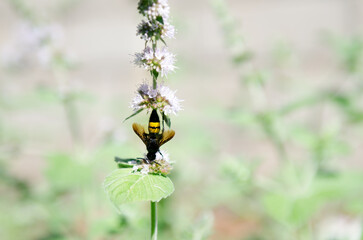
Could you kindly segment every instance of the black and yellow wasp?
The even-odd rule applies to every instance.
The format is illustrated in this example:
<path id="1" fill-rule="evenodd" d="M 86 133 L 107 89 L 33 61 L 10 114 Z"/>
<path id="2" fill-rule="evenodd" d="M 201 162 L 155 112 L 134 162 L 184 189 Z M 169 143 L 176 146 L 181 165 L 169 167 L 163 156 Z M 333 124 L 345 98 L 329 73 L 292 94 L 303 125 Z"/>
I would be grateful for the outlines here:
<path id="1" fill-rule="evenodd" d="M 159 148 L 164 144 L 173 138 L 175 134 L 175 130 L 166 130 L 165 132 L 163 127 L 161 134 L 160 131 L 160 122 L 159 117 L 156 110 L 154 109 L 151 114 L 150 116 L 148 129 L 148 133 L 146 133 L 144 127 L 141 125 L 137 123 L 133 123 L 132 127 L 133 127 L 134 132 L 139 136 L 146 146 L 148 152 L 147 155 L 147 159 L 144 160 L 149 163 L 155 160 L 157 151 L 161 154 Z"/>

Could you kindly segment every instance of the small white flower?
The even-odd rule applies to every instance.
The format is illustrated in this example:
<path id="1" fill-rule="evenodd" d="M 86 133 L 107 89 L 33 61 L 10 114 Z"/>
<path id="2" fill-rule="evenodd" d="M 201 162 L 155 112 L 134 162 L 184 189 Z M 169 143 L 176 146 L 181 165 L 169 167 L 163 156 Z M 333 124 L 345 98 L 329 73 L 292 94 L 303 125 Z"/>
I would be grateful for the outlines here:
<path id="1" fill-rule="evenodd" d="M 167 87 L 162 85 L 159 89 L 159 92 L 161 96 L 166 98 L 168 99 L 172 99 L 174 96 L 175 92 L 174 92 L 170 89 Z"/>
<path id="2" fill-rule="evenodd" d="M 159 16 L 160 16 L 165 20 L 167 20 L 169 17 L 170 8 L 167 0 L 158 0 L 157 2 L 153 3 L 153 5 L 148 8 L 144 13 L 148 19 L 155 19 Z"/>
<path id="3" fill-rule="evenodd" d="M 60 56 L 67 57 L 70 61 L 74 61 L 73 57 L 68 53 L 65 52 L 63 47 L 64 43 L 64 36 L 62 28 L 56 24 L 45 25 L 39 26 L 28 23 L 22 23 L 16 30 L 13 36 L 11 43 L 7 45 L 2 54 L 2 62 L 8 66 L 19 66 L 23 64 L 34 62 L 34 56 L 37 57 L 38 62 L 43 65 L 48 66 L 52 63 L 54 59 Z"/>
<path id="4" fill-rule="evenodd" d="M 138 168 L 142 165 L 134 165 L 132 169 L 132 172 L 136 172 L 140 169 Z"/>
<path id="5" fill-rule="evenodd" d="M 154 159 L 158 161 L 162 160 L 166 160 L 164 161 L 169 162 L 169 155 L 166 151 L 162 150 L 161 151 L 156 153 L 156 159 Z"/>
<path id="6" fill-rule="evenodd" d="M 164 23 L 161 36 L 162 38 L 166 38 L 164 37 L 171 39 L 175 37 L 175 33 L 176 31 L 173 25 L 169 24 L 168 22 L 164 22 Z"/>
<path id="7" fill-rule="evenodd" d="M 133 108 L 135 112 L 144 107 L 142 105 L 144 101 L 144 100 L 142 96 L 139 94 L 137 94 L 132 101 L 130 105 L 130 108 Z"/>
<path id="8" fill-rule="evenodd" d="M 147 95 L 149 92 L 149 87 L 147 83 L 143 83 L 143 85 L 142 83 L 138 89 L 138 92 L 141 94 Z"/>
<path id="9" fill-rule="evenodd" d="M 149 164 L 145 164 L 141 165 L 142 167 L 142 168 L 140 172 L 141 174 L 145 175 L 149 173 Z"/>
<path id="10" fill-rule="evenodd" d="M 142 37 L 140 38 L 146 41 L 150 41 L 152 37 L 164 39 L 165 38 L 170 38 L 168 39 L 174 38 L 175 34 L 175 30 L 174 26 L 173 26 L 166 21 L 165 20 L 163 24 L 158 21 L 154 20 L 146 21 L 143 20 L 137 27 L 137 33 L 136 35 Z"/>
<path id="11" fill-rule="evenodd" d="M 175 61 L 175 57 L 173 54 L 169 53 L 166 47 L 165 47 L 161 49 L 157 48 L 155 51 L 151 48 L 150 47 L 146 47 L 142 53 L 136 53 L 135 55 L 134 64 L 140 67 L 142 67 L 149 71 L 155 70 L 163 76 L 165 76 L 170 72 L 175 70 L 175 66 L 174 65 Z"/>
<path id="12" fill-rule="evenodd" d="M 163 85 L 155 89 L 151 86 L 145 84 L 141 84 L 137 91 L 136 95 L 132 101 L 130 106 L 135 112 L 141 109 L 158 109 L 163 112 L 167 115 L 173 114 L 176 115 L 181 109 L 181 104 L 182 100 L 179 100 L 175 95 L 175 91 L 170 90 L 169 88 Z"/>
<path id="13" fill-rule="evenodd" d="M 28 24 L 24 24 L 21 28 L 20 34 L 19 38 L 23 39 L 26 44 L 29 45 L 36 46 L 40 46 L 49 43 L 49 42 L 53 44 L 62 44 L 64 39 L 64 35 L 63 30 L 60 25 L 54 24 L 47 25 L 41 26 L 36 26 Z"/>
<path id="14" fill-rule="evenodd" d="M 53 61 L 57 56 L 57 54 L 61 54 L 61 50 L 56 47 L 52 45 L 47 45 L 43 47 L 37 52 L 37 56 L 39 63 L 43 66 L 51 66 Z"/>
<path id="15" fill-rule="evenodd" d="M 157 89 L 150 89 L 148 95 L 149 98 L 156 98 L 158 93 Z"/>
<path id="16" fill-rule="evenodd" d="M 159 91 L 162 98 L 167 99 L 165 100 L 169 103 L 164 107 L 164 111 L 166 115 L 170 115 L 172 112 L 175 116 L 181 109 L 180 101 L 181 103 L 182 101 L 183 100 L 179 100 L 175 95 L 176 91 L 173 91 L 169 89 L 169 88 L 165 86 L 161 86 Z"/>

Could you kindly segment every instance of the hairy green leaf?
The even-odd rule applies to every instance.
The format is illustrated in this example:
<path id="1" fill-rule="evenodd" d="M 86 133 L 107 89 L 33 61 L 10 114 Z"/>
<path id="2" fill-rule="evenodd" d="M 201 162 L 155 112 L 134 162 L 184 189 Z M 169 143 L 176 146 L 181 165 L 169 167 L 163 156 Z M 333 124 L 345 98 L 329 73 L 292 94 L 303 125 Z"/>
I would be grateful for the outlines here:
<path id="1" fill-rule="evenodd" d="M 164 198 L 165 198 L 172 194 L 174 190 L 174 186 L 171 180 L 167 177 L 159 175 L 152 175 L 150 174 L 144 175 L 140 173 L 132 173 L 130 169 L 117 169 L 107 176 L 104 182 L 104 188 L 110 199 L 116 207 L 117 206 L 127 203 L 139 201 L 152 201 L 157 202 Z"/>

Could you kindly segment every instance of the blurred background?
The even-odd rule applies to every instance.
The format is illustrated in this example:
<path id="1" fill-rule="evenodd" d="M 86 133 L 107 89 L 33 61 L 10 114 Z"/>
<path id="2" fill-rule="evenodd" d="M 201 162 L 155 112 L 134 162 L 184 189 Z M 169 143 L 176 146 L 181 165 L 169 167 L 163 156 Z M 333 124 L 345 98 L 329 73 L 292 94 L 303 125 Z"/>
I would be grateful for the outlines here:
<path id="1" fill-rule="evenodd" d="M 290 240 L 362 240 L 363 208 L 363 107 L 363 40 L 362 36 L 363 2 L 356 0 L 274 0 L 232 0 L 176 1 L 170 0 L 171 22 L 177 29 L 176 39 L 167 41 L 170 51 L 176 54 L 178 69 L 165 80 L 166 84 L 177 91 L 177 97 L 184 100 L 182 111 L 170 120 L 177 136 L 164 147 L 174 164 L 172 179 L 175 185 L 175 193 L 159 204 L 159 239 Z M 101 182 L 115 168 L 114 157 L 140 157 L 146 148 L 131 129 L 132 122 L 147 123 L 148 117 L 145 112 L 123 123 L 132 112 L 129 105 L 138 85 L 150 77 L 145 71 L 132 65 L 133 53 L 143 50 L 144 42 L 136 36 L 136 26 L 142 19 L 137 10 L 137 1 L 55 0 L 0 0 L 0 239 L 16 240 L 21 239 L 149 239 L 149 203 L 126 204 L 117 212 L 104 193 Z"/>

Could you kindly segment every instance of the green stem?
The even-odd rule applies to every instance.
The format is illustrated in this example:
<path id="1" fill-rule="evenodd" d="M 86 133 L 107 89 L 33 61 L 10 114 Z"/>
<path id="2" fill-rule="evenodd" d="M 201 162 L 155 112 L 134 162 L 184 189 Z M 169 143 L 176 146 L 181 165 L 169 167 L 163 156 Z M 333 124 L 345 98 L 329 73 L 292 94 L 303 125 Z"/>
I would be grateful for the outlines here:
<path id="1" fill-rule="evenodd" d="M 156 89 L 157 87 L 157 76 L 154 71 L 155 70 L 152 70 L 152 74 L 151 74 L 153 78 L 153 89 Z M 156 39 L 153 39 L 152 42 L 152 44 L 154 55 L 155 58 L 155 52 L 157 47 L 157 43 Z"/>
<path id="2" fill-rule="evenodd" d="M 25 0 L 8 0 L 8 1 L 18 14 L 26 20 L 27 20 L 34 24 L 37 20 L 36 16 L 31 8 L 27 5 L 27 1 Z"/>
<path id="3" fill-rule="evenodd" d="M 66 96 L 63 100 L 63 104 L 65 109 L 66 115 L 67 120 L 68 124 L 72 137 L 72 138 L 75 143 L 79 143 L 80 139 L 80 134 L 81 136 L 79 129 L 80 129 L 77 109 L 76 108 L 74 104 L 74 102 L 71 96 Z"/>
<path id="4" fill-rule="evenodd" d="M 157 87 L 157 79 L 153 74 L 153 89 L 156 89 Z"/>
<path id="5" fill-rule="evenodd" d="M 158 228 L 157 211 L 157 202 L 152 202 L 151 200 L 151 240 L 157 240 L 157 232 Z"/>

